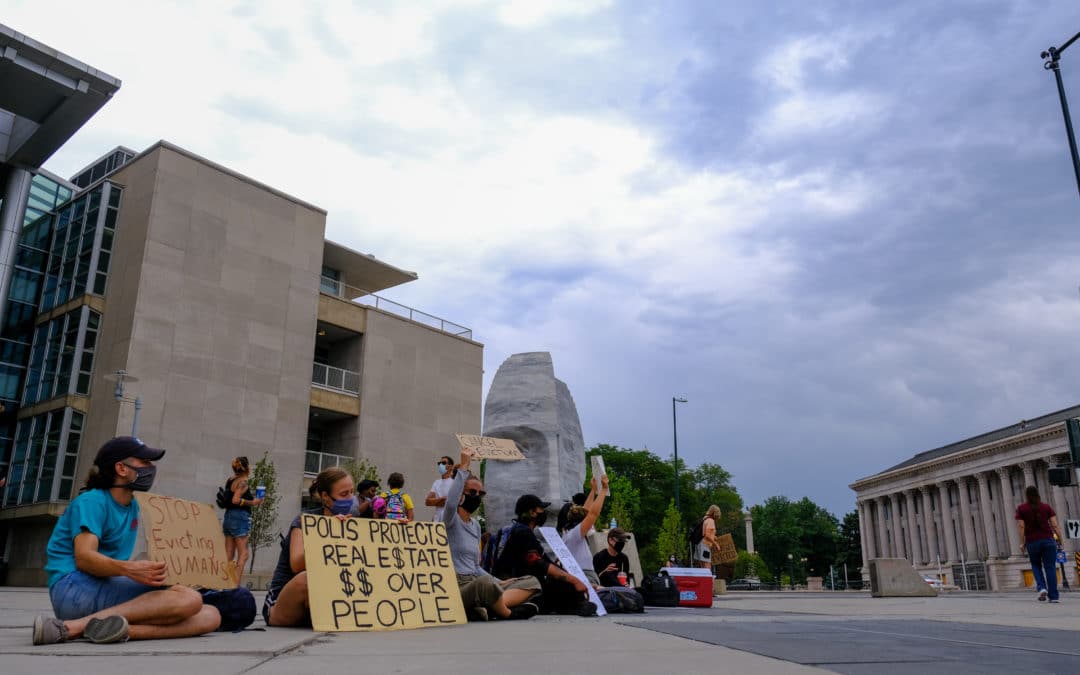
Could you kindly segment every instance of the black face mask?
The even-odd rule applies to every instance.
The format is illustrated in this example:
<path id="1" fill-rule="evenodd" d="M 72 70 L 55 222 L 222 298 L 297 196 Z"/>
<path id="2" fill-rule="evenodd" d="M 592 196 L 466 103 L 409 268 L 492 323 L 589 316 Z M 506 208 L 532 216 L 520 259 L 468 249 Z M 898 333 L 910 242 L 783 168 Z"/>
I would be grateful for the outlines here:
<path id="1" fill-rule="evenodd" d="M 547 517 L 547 513 L 548 512 L 544 511 L 539 514 L 533 517 L 533 522 L 536 527 L 541 527 L 545 524 Z"/>
<path id="2" fill-rule="evenodd" d="M 471 514 L 478 509 L 482 502 L 482 498 L 478 495 L 465 495 L 460 505 L 461 508 Z"/>
<path id="3" fill-rule="evenodd" d="M 611 545 L 617 553 L 621 553 L 625 547 L 625 541 L 617 541 Z"/>
<path id="4" fill-rule="evenodd" d="M 147 467 L 136 467 L 124 464 L 130 469 L 135 470 L 137 475 L 134 481 L 128 484 L 113 486 L 116 487 L 121 487 L 130 489 L 134 491 L 149 491 L 154 483 L 156 472 L 156 466 L 152 465 Z"/>

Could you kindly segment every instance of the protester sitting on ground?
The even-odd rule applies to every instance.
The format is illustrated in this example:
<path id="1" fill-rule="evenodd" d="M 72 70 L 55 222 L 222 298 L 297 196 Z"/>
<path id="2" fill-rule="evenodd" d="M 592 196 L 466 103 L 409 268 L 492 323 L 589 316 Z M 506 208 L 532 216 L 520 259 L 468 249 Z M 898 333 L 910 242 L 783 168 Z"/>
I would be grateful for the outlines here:
<path id="1" fill-rule="evenodd" d="M 196 636 L 217 630 L 222 620 L 217 609 L 203 603 L 201 594 L 187 586 L 165 586 L 167 570 L 164 561 L 130 560 L 136 541 L 140 509 L 133 492 L 150 490 L 157 470 L 153 463 L 163 458 L 165 450 L 151 448 L 135 437 L 114 437 L 98 450 L 82 493 L 70 502 L 56 524 L 46 548 L 49 593 L 56 618 L 37 616 L 33 628 L 33 645 L 50 644 L 82 638 L 94 643 Z"/>
<path id="2" fill-rule="evenodd" d="M 287 536 L 283 538 L 278 562 L 268 587 L 262 612 L 268 626 L 311 626 L 306 565 L 301 520 L 302 514 L 315 514 L 347 519 L 354 506 L 353 491 L 353 480 L 349 472 L 340 467 L 330 467 L 318 473 L 308 492 L 320 505 L 306 509 L 292 521 Z"/>
<path id="3" fill-rule="evenodd" d="M 493 575 L 503 580 L 528 576 L 533 576 L 540 580 L 543 591 L 543 609 L 546 613 L 573 614 L 592 617 L 596 610 L 595 604 L 587 600 L 588 589 L 584 583 L 557 565 L 548 557 L 534 532 L 534 528 L 542 526 L 546 520 L 548 503 L 533 494 L 525 494 L 518 499 L 515 507 L 516 519 L 512 525 L 500 531 L 498 541 L 494 542 L 496 549 L 492 570 Z"/>
<path id="4" fill-rule="evenodd" d="M 446 498 L 452 481 L 451 475 L 454 468 L 453 460 L 448 456 L 442 456 L 438 461 L 436 467 L 440 477 L 434 481 L 432 487 L 425 500 L 425 504 L 430 507 L 435 507 L 433 520 L 437 522 L 443 520 L 444 507 L 447 502 Z"/>
<path id="5" fill-rule="evenodd" d="M 376 515 L 383 518 L 405 522 L 411 522 L 414 518 L 414 509 L 413 502 L 410 496 L 402 491 L 404 484 L 404 478 L 401 473 L 395 472 L 388 477 L 387 483 L 390 490 L 380 495 L 386 504 L 379 510 Z"/>
<path id="6" fill-rule="evenodd" d="M 700 524 L 701 532 L 701 540 L 693 543 L 693 559 L 695 567 L 711 569 L 712 565 L 711 552 L 716 545 L 717 524 L 721 515 L 721 509 L 716 505 L 711 505 L 708 509 Z"/>
<path id="7" fill-rule="evenodd" d="M 378 495 L 378 489 L 379 485 L 377 481 L 368 479 L 363 479 L 356 488 L 355 505 L 351 513 L 354 517 L 375 518 L 374 501 Z"/>
<path id="8" fill-rule="evenodd" d="M 1057 584 L 1056 557 L 1058 546 L 1057 541 L 1063 541 L 1055 512 L 1048 504 L 1042 502 L 1038 490 L 1034 485 L 1025 488 L 1025 502 L 1016 507 L 1015 518 L 1018 526 L 1022 550 L 1028 555 L 1037 591 L 1037 600 L 1042 601 L 1059 602 L 1059 594 Z"/>
<path id="9" fill-rule="evenodd" d="M 484 620 L 490 615 L 499 619 L 527 619 L 538 613 L 538 605 L 528 601 L 541 590 L 540 582 L 532 575 L 500 581 L 480 567 L 478 555 L 481 543 L 481 527 L 472 515 L 480 506 L 485 495 L 483 483 L 469 471 L 474 453 L 473 449 L 462 449 L 460 465 L 451 468 L 451 481 L 445 504 L 458 506 L 445 509 L 442 521 L 446 526 L 451 556 L 464 606 L 471 616 Z"/>
<path id="10" fill-rule="evenodd" d="M 223 519 L 223 531 L 225 538 L 225 551 L 227 560 L 235 560 L 239 580 L 249 556 L 248 542 L 251 527 L 252 507 L 261 504 L 263 500 L 252 494 L 249 484 L 250 470 L 248 457 L 240 456 L 233 459 L 232 463 L 233 477 L 226 481 L 225 489 L 230 495 L 231 502 L 225 511 Z"/>
<path id="11" fill-rule="evenodd" d="M 562 506 L 558 515 L 556 529 L 560 537 L 564 534 L 568 526 L 567 524 L 570 511 L 574 506 L 584 506 L 587 498 L 586 493 L 581 492 L 574 494 L 571 500 Z"/>
<path id="12" fill-rule="evenodd" d="M 620 528 L 612 528 L 608 533 L 606 548 L 596 553 L 592 558 L 591 567 L 598 576 L 600 585 L 604 587 L 612 587 L 628 585 L 621 582 L 618 577 L 619 573 L 629 574 L 630 568 L 629 558 L 623 551 L 628 538 L 627 533 Z"/>
<path id="13" fill-rule="evenodd" d="M 601 586 L 600 580 L 593 568 L 593 559 L 588 542 L 588 536 L 601 512 L 608 489 L 608 478 L 605 474 L 601 479 L 601 488 L 598 492 L 595 477 L 591 480 L 591 489 L 585 501 L 584 506 L 573 505 L 567 515 L 566 529 L 562 536 L 564 542 L 591 584 L 595 587 Z"/>

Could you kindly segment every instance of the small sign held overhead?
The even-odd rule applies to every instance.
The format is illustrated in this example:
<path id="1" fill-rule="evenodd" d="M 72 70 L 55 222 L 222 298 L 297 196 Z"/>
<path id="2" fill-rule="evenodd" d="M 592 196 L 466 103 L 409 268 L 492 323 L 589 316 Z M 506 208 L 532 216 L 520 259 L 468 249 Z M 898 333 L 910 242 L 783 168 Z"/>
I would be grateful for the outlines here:
<path id="1" fill-rule="evenodd" d="M 593 455 L 591 458 L 592 477 L 596 479 L 598 487 L 601 485 L 601 479 L 606 476 L 606 469 L 602 455 Z"/>
<path id="2" fill-rule="evenodd" d="M 469 434 L 455 434 L 462 449 L 472 449 L 476 459 L 490 459 L 502 461 L 518 461 L 526 458 L 518 448 L 515 442 L 509 439 L 498 438 Z"/>

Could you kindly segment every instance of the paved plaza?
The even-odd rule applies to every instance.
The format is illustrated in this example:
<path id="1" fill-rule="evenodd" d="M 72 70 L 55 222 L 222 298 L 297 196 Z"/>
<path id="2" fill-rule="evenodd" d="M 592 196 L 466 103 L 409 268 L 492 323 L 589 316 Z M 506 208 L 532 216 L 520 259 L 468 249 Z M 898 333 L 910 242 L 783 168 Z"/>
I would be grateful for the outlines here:
<path id="1" fill-rule="evenodd" d="M 296 629 L 249 630 L 241 634 L 218 634 L 196 639 L 101 645 L 80 642 L 44 647 L 30 645 L 30 626 L 35 615 L 48 609 L 48 597 L 43 589 L 0 588 L 0 671 L 6 675 L 70 673 L 150 673 L 154 675 L 238 673 L 278 674 L 346 669 L 350 672 L 447 674 L 462 673 L 564 674 L 581 673 L 790 673 L 897 674 L 1080 673 L 1080 595 L 1065 595 L 1057 606 L 1036 602 L 1032 594 L 948 594 L 937 598 L 873 599 L 866 594 L 790 593 L 733 593 L 716 599 L 712 609 L 650 609 L 646 614 L 595 619 L 540 617 L 527 622 L 472 624 L 462 627 L 386 633 L 328 634 Z"/>

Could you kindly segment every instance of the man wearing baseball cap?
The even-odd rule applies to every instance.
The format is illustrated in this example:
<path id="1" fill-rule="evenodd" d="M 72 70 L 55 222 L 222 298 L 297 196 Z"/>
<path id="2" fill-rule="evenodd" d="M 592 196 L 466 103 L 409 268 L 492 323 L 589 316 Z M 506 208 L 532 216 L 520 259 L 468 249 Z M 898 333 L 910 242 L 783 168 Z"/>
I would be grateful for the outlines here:
<path id="1" fill-rule="evenodd" d="M 33 626 L 34 645 L 59 643 L 80 638 L 96 643 L 195 636 L 216 630 L 222 621 L 216 608 L 203 604 L 201 594 L 185 586 L 165 587 L 166 563 L 147 560 L 130 560 L 136 541 L 140 508 L 132 493 L 151 489 L 157 469 L 154 463 L 162 458 L 166 451 L 149 447 L 137 438 L 124 436 L 111 439 L 99 449 L 87 478 L 85 490 L 72 501 L 57 522 L 47 546 L 46 572 L 55 617 L 37 616 Z"/>
<path id="2" fill-rule="evenodd" d="M 557 565 L 546 554 L 533 529 L 545 525 L 549 504 L 533 494 L 524 494 L 516 501 L 515 512 L 517 516 L 506 537 L 506 541 L 493 565 L 492 574 L 501 579 L 517 578 L 531 575 L 540 580 L 543 591 L 543 604 L 545 613 L 576 614 L 583 616 L 593 616 L 596 612 L 596 605 L 587 599 L 587 588 L 580 580 Z"/>

